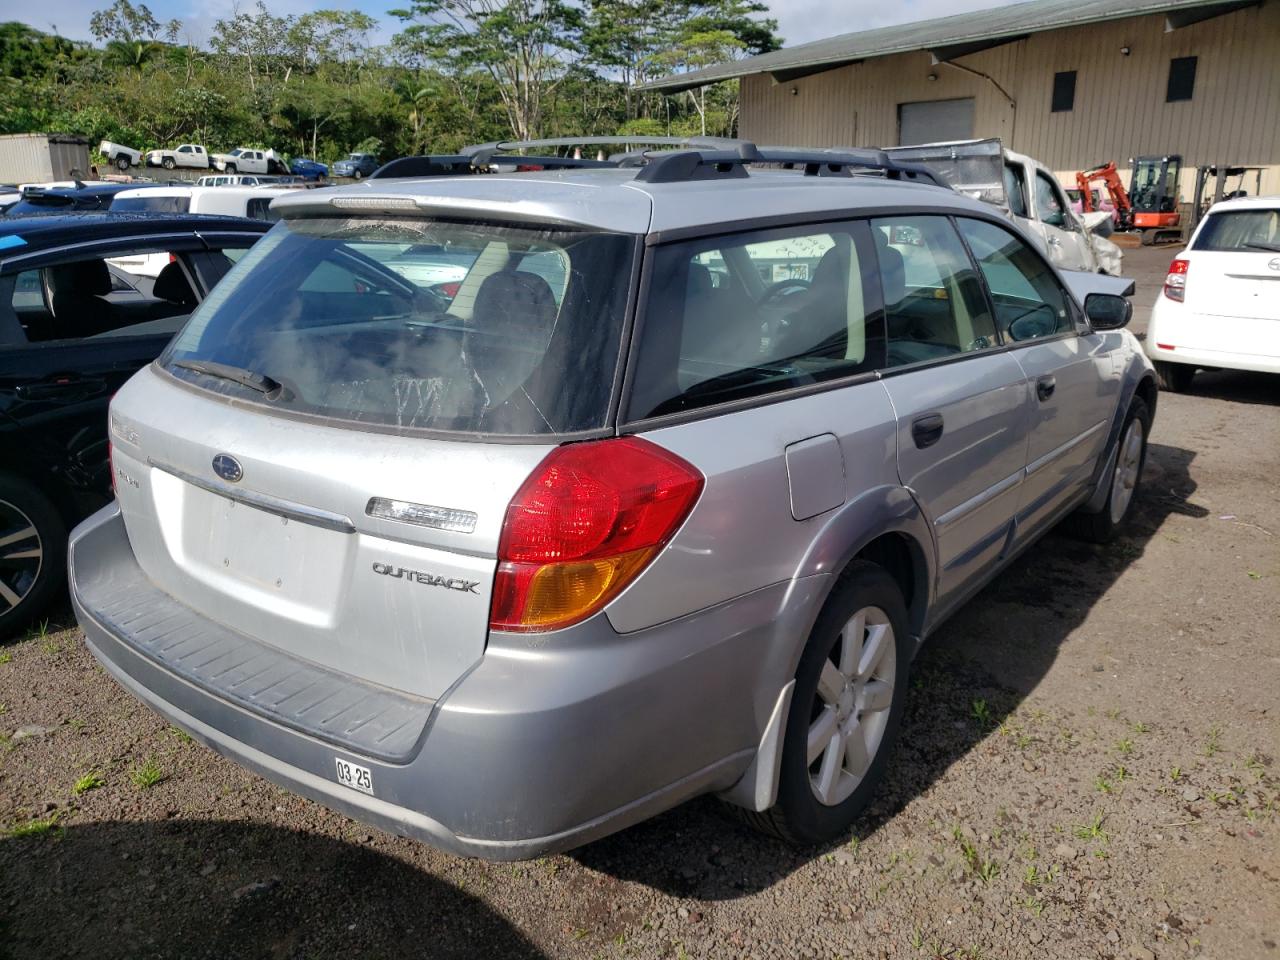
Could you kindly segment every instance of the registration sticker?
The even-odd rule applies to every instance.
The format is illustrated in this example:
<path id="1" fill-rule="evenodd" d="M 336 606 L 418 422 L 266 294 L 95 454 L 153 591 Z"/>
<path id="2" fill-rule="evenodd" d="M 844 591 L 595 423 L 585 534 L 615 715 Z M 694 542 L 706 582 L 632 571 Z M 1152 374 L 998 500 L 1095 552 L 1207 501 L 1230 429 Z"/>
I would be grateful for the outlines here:
<path id="1" fill-rule="evenodd" d="M 339 758 L 335 758 L 337 777 L 338 782 L 343 785 L 367 794 L 373 795 L 372 777 L 369 769 Z"/>

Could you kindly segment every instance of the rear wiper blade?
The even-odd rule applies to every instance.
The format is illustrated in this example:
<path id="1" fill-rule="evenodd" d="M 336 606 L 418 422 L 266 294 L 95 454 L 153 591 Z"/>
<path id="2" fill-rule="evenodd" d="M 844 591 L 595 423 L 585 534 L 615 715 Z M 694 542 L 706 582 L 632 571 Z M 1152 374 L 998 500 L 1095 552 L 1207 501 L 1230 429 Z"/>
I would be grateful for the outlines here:
<path id="1" fill-rule="evenodd" d="M 1264 242 L 1248 242 L 1244 245 L 1246 248 L 1280 253 L 1280 244 L 1275 244 Z"/>
<path id="2" fill-rule="evenodd" d="M 190 370 L 195 372 L 238 383 L 270 397 L 274 395 L 279 396 L 284 388 L 280 382 L 269 376 L 248 369 L 211 361 L 191 360 L 175 360 L 174 366 Z"/>

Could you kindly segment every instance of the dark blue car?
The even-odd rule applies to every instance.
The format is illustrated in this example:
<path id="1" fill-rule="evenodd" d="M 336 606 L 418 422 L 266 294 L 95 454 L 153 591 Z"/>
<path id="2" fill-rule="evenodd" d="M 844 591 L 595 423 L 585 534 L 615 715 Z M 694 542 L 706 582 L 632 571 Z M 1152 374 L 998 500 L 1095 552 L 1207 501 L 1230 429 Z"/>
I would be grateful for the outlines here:
<path id="1" fill-rule="evenodd" d="M 74 187 L 52 187 L 30 186 L 23 190 L 21 199 L 4 210 L 5 216 L 62 214 L 104 211 L 109 209 L 116 194 L 124 190 L 147 186 L 149 184 L 106 182 L 83 182 Z"/>
<path id="2" fill-rule="evenodd" d="M 347 159 L 336 162 L 333 167 L 334 176 L 345 177 L 352 177 L 359 180 L 370 175 L 380 166 L 376 155 L 365 153 L 351 153 Z"/>
<path id="3" fill-rule="evenodd" d="M 308 180 L 318 180 L 328 177 L 329 169 L 327 165 L 306 157 L 300 157 L 292 160 L 289 167 L 290 173 Z"/>

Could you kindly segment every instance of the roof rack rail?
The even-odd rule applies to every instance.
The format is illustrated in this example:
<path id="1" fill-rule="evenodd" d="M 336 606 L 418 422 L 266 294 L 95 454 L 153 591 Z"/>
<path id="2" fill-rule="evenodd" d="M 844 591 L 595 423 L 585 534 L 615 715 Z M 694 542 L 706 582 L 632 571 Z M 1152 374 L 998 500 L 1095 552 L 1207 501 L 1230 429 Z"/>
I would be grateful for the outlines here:
<path id="1" fill-rule="evenodd" d="M 472 172 L 470 158 L 460 155 L 418 155 L 394 159 L 382 165 L 370 175 L 369 179 L 442 176 L 446 175 L 467 174 Z"/>
<path id="2" fill-rule="evenodd" d="M 613 136 L 564 137 L 521 141 L 500 141 L 463 147 L 460 153 L 471 158 L 478 166 L 491 162 L 494 157 L 503 154 L 510 154 L 517 150 L 595 146 L 633 146 L 640 147 L 663 146 L 678 146 L 708 149 L 733 149 L 743 141 L 727 138 L 700 136 L 683 137 L 618 135 Z M 617 166 L 611 161 L 590 161 L 597 164 L 604 163 Z"/>
<path id="3" fill-rule="evenodd" d="M 888 179 L 925 182 L 947 188 L 951 185 L 925 165 L 895 160 L 881 149 L 844 149 L 780 147 L 757 147 L 747 141 L 736 141 L 736 151 L 702 150 L 649 153 L 644 155 L 648 162 L 637 173 L 637 180 L 650 183 L 665 183 L 726 177 L 739 178 L 747 175 L 745 164 L 775 164 L 787 169 L 802 169 L 806 176 L 852 176 L 855 170 L 879 171 Z M 631 162 L 631 157 L 619 158 L 620 164 Z"/>

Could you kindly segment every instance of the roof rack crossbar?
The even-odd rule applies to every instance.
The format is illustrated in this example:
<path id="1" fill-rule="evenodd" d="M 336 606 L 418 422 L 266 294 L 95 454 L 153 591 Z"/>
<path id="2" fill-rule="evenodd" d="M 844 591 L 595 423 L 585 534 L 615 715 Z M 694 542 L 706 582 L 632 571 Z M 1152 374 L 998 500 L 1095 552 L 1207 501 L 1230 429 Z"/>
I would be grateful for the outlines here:
<path id="1" fill-rule="evenodd" d="M 594 146 L 677 146 L 708 149 L 733 149 L 746 142 L 737 139 L 705 136 L 678 137 L 674 136 L 642 136 L 619 135 L 613 136 L 565 137 L 517 141 L 499 141 L 462 147 L 461 153 L 472 158 L 478 165 L 489 162 L 494 155 L 511 153 L 518 150 Z"/>
<path id="2" fill-rule="evenodd" d="M 615 159 L 620 167 L 648 160 L 637 175 L 637 180 L 650 183 L 664 183 L 695 179 L 708 179 L 718 176 L 742 177 L 746 175 L 745 165 L 755 163 L 777 164 L 789 169 L 802 168 L 806 176 L 852 175 L 853 169 L 879 170 L 889 179 L 927 182 L 938 186 L 949 187 L 945 181 L 923 165 L 895 160 L 882 150 L 866 149 L 810 149 L 787 147 L 757 147 L 747 141 L 736 141 L 733 150 L 699 150 L 618 155 Z"/>

